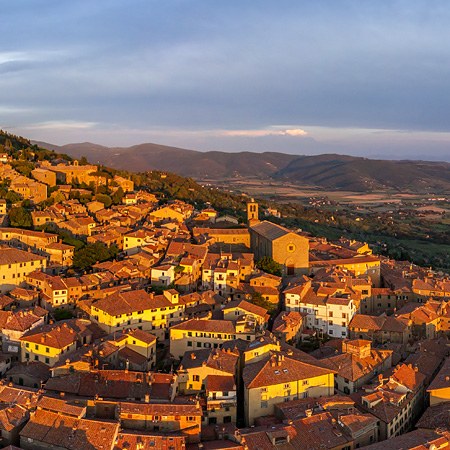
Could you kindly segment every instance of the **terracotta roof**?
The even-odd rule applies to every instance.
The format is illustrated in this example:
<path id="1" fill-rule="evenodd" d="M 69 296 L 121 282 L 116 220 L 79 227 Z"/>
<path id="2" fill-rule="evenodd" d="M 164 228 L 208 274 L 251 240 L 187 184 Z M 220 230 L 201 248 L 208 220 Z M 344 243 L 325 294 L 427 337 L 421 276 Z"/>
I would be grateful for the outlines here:
<path id="1" fill-rule="evenodd" d="M 259 387 L 267 386 L 301 380 L 305 380 L 314 377 L 335 373 L 335 371 L 325 368 L 319 367 L 309 363 L 299 361 L 283 355 L 272 354 L 270 357 L 261 361 L 247 365 L 244 369 L 243 375 L 244 383 L 247 389 L 251 389 Z"/>
<path id="2" fill-rule="evenodd" d="M 286 228 L 271 222 L 267 221 L 262 221 L 250 227 L 251 230 L 271 241 L 275 240 L 293 232 Z"/>
<path id="3" fill-rule="evenodd" d="M 144 449 L 160 449 L 185 450 L 186 446 L 186 437 L 172 433 L 168 436 L 156 432 L 150 433 L 147 430 L 145 433 L 136 431 L 126 430 L 121 430 L 118 435 L 116 443 L 112 450 L 138 450 L 139 448 Z"/>
<path id="4" fill-rule="evenodd" d="M 92 306 L 101 310 L 112 316 L 131 313 L 142 310 L 153 309 L 152 302 L 153 298 L 144 290 L 136 290 L 132 291 L 118 292 L 97 301 Z"/>
<path id="5" fill-rule="evenodd" d="M 274 332 L 282 332 L 290 328 L 300 327 L 303 322 L 303 316 L 301 313 L 294 311 L 287 312 L 283 311 L 278 314 L 273 323 L 272 330 Z"/>
<path id="6" fill-rule="evenodd" d="M 67 415 L 75 417 L 83 417 L 86 412 L 86 407 L 76 405 L 64 400 L 46 396 L 42 396 L 38 403 L 36 408 L 40 409 L 50 411 L 57 413 L 61 413 Z"/>
<path id="7" fill-rule="evenodd" d="M 202 410 L 198 404 L 181 404 L 173 403 L 169 404 L 153 403 L 142 403 L 120 402 L 120 414 L 124 416 L 131 414 L 143 415 L 173 416 L 177 415 L 192 416 L 202 416 Z"/>
<path id="8" fill-rule="evenodd" d="M 435 448 L 444 448 L 445 444 L 449 441 L 449 435 L 444 435 L 431 430 L 423 430 L 419 429 L 401 435 L 396 437 L 392 437 L 386 440 L 364 447 L 365 450 L 397 450 L 401 449 L 406 450 L 426 450 L 432 448 L 433 443 Z"/>
<path id="9" fill-rule="evenodd" d="M 33 389 L 20 387 L 16 387 L 3 384 L 2 385 L 0 381 L 0 403 L 15 403 L 23 406 L 32 407 L 36 405 L 38 398 L 37 389 Z"/>
<path id="10" fill-rule="evenodd" d="M 4 330 L 12 330 L 16 331 L 25 332 L 38 322 L 42 320 L 42 317 L 48 313 L 40 307 L 35 307 L 37 308 L 23 310 L 13 311 L 0 311 L 0 328 Z"/>
<path id="11" fill-rule="evenodd" d="M 28 361 L 21 363 L 17 363 L 6 373 L 7 377 L 12 377 L 16 376 L 23 375 L 33 378 L 40 381 L 47 381 L 50 377 L 50 370 L 49 366 L 41 362 L 37 361 Z"/>
<path id="12" fill-rule="evenodd" d="M 283 419 L 294 420 L 304 417 L 306 417 L 306 411 L 310 409 L 314 410 L 317 406 L 321 410 L 347 410 L 355 405 L 355 403 L 350 397 L 342 395 L 333 395 L 317 398 L 303 398 L 286 402 L 282 402 L 276 405 L 276 411 L 281 413 Z"/>
<path id="13" fill-rule="evenodd" d="M 260 316 L 262 318 L 268 317 L 267 313 L 268 309 L 253 304 L 245 300 L 234 300 L 225 305 L 224 310 L 225 311 L 228 309 L 235 308 L 239 308 L 244 310 L 254 315 Z"/>
<path id="14" fill-rule="evenodd" d="M 428 387 L 427 391 L 429 391 L 441 389 L 445 389 L 450 387 L 450 357 L 447 357 L 442 367 L 437 374 Z"/>
<path id="15" fill-rule="evenodd" d="M 84 397 L 94 397 L 98 395 L 105 398 L 125 399 L 132 398 L 144 398 L 146 394 L 151 394 L 151 387 L 149 381 L 149 377 L 146 373 L 129 371 L 106 371 L 101 371 L 81 372 L 50 378 L 45 385 L 45 389 L 50 391 L 63 392 Z"/>
<path id="16" fill-rule="evenodd" d="M 28 420 L 29 413 L 27 409 L 21 405 L 7 404 L 0 404 L 0 430 L 10 432 L 16 429 L 16 430 Z"/>
<path id="17" fill-rule="evenodd" d="M 148 332 L 140 330 L 141 329 L 132 329 L 128 331 L 127 330 L 126 334 L 148 344 L 151 344 L 156 341 L 156 337 L 152 334 Z"/>
<path id="18" fill-rule="evenodd" d="M 373 331 L 406 332 L 408 326 L 408 321 L 403 319 L 391 316 L 374 316 L 362 314 L 355 314 L 349 324 L 349 329 L 359 329 Z"/>
<path id="19" fill-rule="evenodd" d="M 358 413 L 360 414 L 355 414 L 339 415 L 339 422 L 343 425 L 350 430 L 351 433 L 357 433 L 367 427 L 376 423 L 377 422 L 377 418 L 370 414 L 366 414 Z"/>
<path id="20" fill-rule="evenodd" d="M 29 252 L 13 248 L 5 247 L 0 247 L 0 265 L 4 265 L 35 261 L 35 262 L 40 261 L 44 261 L 46 258 L 42 256 L 39 256 Z"/>
<path id="21" fill-rule="evenodd" d="M 21 341 L 30 342 L 58 349 L 63 349 L 77 341 L 82 335 L 93 335 L 88 326 L 92 324 L 90 322 L 77 319 L 73 319 L 35 328 L 31 330 L 20 338 Z"/>
<path id="22" fill-rule="evenodd" d="M 70 416 L 42 410 L 38 410 L 30 419 L 28 423 L 20 433 L 21 437 L 33 439 L 34 441 L 41 442 L 47 445 L 58 447 L 62 445 L 65 449 L 72 450 L 88 449 L 108 450 L 112 448 L 120 425 L 116 422 L 109 422 L 97 420 L 78 419 Z"/>
<path id="23" fill-rule="evenodd" d="M 236 391 L 236 384 L 233 375 L 228 376 L 214 375 L 207 375 L 205 379 L 205 386 L 206 392 L 215 392 L 220 391 L 225 392 Z"/>
<path id="24" fill-rule="evenodd" d="M 320 364 L 337 372 L 337 374 L 346 379 L 354 382 L 369 374 L 374 373 L 376 369 L 380 367 L 391 354 L 392 352 L 388 350 L 378 350 L 372 349 L 369 356 L 365 358 L 361 358 L 354 354 L 346 353 L 334 356 L 320 360 Z"/>
<path id="25" fill-rule="evenodd" d="M 230 350 L 216 349 L 211 350 L 209 349 L 196 350 L 198 351 L 185 352 L 179 367 L 179 371 L 187 370 L 204 366 L 214 369 L 217 371 L 234 375 L 236 372 L 236 368 L 239 357 L 240 356 Z"/>

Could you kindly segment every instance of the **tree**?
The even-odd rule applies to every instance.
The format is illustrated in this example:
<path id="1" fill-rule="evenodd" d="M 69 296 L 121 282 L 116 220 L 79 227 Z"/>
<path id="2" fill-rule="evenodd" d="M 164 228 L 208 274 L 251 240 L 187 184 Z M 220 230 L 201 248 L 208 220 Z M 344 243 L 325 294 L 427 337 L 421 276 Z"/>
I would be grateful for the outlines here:
<path id="1" fill-rule="evenodd" d="M 15 227 L 24 228 L 32 228 L 32 219 L 31 215 L 29 211 L 22 207 L 12 207 L 9 212 L 8 215 L 11 226 Z"/>
<path id="2" fill-rule="evenodd" d="M 114 205 L 118 205 L 121 204 L 124 196 L 124 194 L 123 190 L 120 186 L 111 196 L 112 202 Z"/>
<path id="3" fill-rule="evenodd" d="M 257 268 L 267 273 L 278 276 L 282 276 L 282 272 L 281 265 L 272 259 L 271 257 L 265 256 L 256 263 Z"/>
<path id="4" fill-rule="evenodd" d="M 89 269 L 92 265 L 98 262 L 102 262 L 113 258 L 117 256 L 118 252 L 117 246 L 113 245 L 109 247 L 101 243 L 97 242 L 98 243 L 88 244 L 80 249 L 75 251 L 74 255 L 73 264 L 76 268 L 83 270 Z"/>
<path id="5" fill-rule="evenodd" d="M 104 204 L 105 208 L 107 208 L 111 206 L 112 202 L 112 200 L 110 196 L 105 194 L 97 194 L 94 199 Z"/>
<path id="6" fill-rule="evenodd" d="M 13 191 L 8 191 L 5 196 L 5 200 L 6 199 L 8 203 L 13 204 L 18 202 L 22 200 L 23 197 L 19 194 Z"/>
<path id="7" fill-rule="evenodd" d="M 252 292 L 250 302 L 256 305 L 266 309 L 273 318 L 276 314 L 278 309 L 278 305 L 272 303 L 265 299 L 264 298 L 261 293 L 257 292 Z"/>

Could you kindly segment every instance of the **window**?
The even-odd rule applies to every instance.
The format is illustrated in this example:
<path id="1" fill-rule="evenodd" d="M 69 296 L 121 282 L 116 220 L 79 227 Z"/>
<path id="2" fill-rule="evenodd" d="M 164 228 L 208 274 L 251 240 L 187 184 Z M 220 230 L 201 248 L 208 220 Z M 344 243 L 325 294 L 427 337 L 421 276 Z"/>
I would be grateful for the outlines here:
<path id="1" fill-rule="evenodd" d="M 266 401 L 261 401 L 261 408 L 268 408 L 268 402 Z"/>

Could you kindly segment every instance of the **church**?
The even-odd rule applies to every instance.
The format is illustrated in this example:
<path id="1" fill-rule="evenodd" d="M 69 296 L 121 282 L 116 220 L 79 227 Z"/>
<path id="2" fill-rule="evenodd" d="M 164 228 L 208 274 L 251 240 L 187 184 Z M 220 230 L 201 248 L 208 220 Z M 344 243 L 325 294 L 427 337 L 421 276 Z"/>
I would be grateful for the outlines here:
<path id="1" fill-rule="evenodd" d="M 255 256 L 256 261 L 266 256 L 271 258 L 282 266 L 284 275 L 288 276 L 297 275 L 308 273 L 309 269 L 309 242 L 308 238 L 297 234 L 284 227 L 268 221 L 259 221 L 258 210 L 258 204 L 252 200 L 247 205 L 247 213 L 250 236 L 251 249 Z"/>

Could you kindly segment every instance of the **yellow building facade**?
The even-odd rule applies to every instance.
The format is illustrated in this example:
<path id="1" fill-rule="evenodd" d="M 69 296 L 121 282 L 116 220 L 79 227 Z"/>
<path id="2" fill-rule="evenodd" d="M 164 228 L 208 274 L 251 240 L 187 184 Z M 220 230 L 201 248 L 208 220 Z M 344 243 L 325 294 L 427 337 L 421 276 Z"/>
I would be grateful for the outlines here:
<path id="1" fill-rule="evenodd" d="M 245 409 L 247 426 L 253 425 L 256 418 L 274 414 L 274 406 L 281 402 L 304 398 L 315 398 L 332 395 L 334 391 L 334 372 L 314 365 L 299 361 L 281 354 L 273 354 L 270 358 L 247 365 L 243 371 Z"/>
<path id="2" fill-rule="evenodd" d="M 39 269 L 45 269 L 47 265 L 47 259 L 44 257 L 20 250 L 7 247 L 0 248 L 0 292 L 4 293 L 22 285 L 26 282 L 27 275 L 32 272 Z"/>

